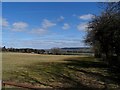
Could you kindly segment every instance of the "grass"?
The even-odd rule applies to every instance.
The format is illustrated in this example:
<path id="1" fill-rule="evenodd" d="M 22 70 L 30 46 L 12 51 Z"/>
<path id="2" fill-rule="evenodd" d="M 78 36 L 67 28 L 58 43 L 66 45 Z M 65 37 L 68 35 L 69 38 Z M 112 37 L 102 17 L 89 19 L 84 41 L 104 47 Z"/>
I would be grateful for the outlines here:
<path id="1" fill-rule="evenodd" d="M 92 89 L 101 88 L 107 88 L 108 90 L 112 88 L 120 88 L 120 75 L 119 71 L 112 70 L 112 72 L 106 64 L 100 61 L 99 61 L 92 57 L 76 55 L 44 55 L 34 54 L 16 53 L 3 53 L 3 80 L 8 81 L 13 81 L 17 83 L 27 83 L 43 88 L 86 88 L 90 90 Z"/>

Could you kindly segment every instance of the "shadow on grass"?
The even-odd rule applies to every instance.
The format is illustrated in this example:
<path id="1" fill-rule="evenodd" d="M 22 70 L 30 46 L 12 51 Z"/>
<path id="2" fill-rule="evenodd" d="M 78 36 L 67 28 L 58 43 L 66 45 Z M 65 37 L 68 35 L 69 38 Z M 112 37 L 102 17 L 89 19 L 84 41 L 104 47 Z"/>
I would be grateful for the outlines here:
<path id="1" fill-rule="evenodd" d="M 77 60 L 73 59 L 75 60 L 71 59 L 72 60 L 66 60 L 70 62 L 66 64 L 74 67 L 72 69 L 71 67 L 68 69 L 71 69 L 75 71 L 84 72 L 82 73 L 88 74 L 92 76 L 94 76 L 98 78 L 107 83 L 106 81 L 112 81 L 114 83 L 120 84 L 120 70 L 119 69 L 115 69 L 108 67 L 109 66 L 105 63 L 101 61 L 93 61 L 95 60 L 91 61 Z M 106 73 L 109 75 L 104 75 L 103 73 L 99 73 L 99 71 L 97 72 L 87 71 L 83 69 L 79 69 L 81 68 L 96 68 L 104 70 L 106 70 Z"/>
<path id="2" fill-rule="evenodd" d="M 37 63 L 33 65 L 27 66 L 26 67 L 28 72 L 22 71 L 18 73 L 14 73 L 17 75 L 16 78 L 17 79 L 26 82 L 31 83 L 35 85 L 38 84 L 54 88 L 63 88 L 61 89 L 68 88 L 72 88 L 76 90 L 94 90 L 99 89 L 106 90 L 110 90 L 110 88 L 118 88 L 120 85 L 120 72 L 117 70 L 112 70 L 104 63 L 100 61 L 94 60 L 94 58 L 88 57 L 79 57 L 77 58 L 71 58 L 64 60 L 66 62 L 58 63 L 53 62 L 41 63 Z M 109 86 L 113 84 L 116 85 L 118 85 L 118 87 L 114 86 Z"/>

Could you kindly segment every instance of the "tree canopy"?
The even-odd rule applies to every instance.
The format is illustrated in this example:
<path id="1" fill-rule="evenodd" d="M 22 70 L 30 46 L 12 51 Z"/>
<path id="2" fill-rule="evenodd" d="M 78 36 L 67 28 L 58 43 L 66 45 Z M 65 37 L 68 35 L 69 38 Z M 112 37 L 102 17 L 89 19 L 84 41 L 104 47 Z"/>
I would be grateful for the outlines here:
<path id="1" fill-rule="evenodd" d="M 111 58 L 116 57 L 117 62 L 120 58 L 120 2 L 111 2 L 113 3 L 109 3 L 105 4 L 106 6 L 104 10 L 101 14 L 102 15 L 96 16 L 89 22 L 88 28 L 87 35 L 85 42 L 89 45 L 93 46 L 95 52 L 95 56 L 97 54 L 100 58 L 103 54 L 104 56 L 105 54 L 106 60 L 110 61 L 114 60 Z"/>

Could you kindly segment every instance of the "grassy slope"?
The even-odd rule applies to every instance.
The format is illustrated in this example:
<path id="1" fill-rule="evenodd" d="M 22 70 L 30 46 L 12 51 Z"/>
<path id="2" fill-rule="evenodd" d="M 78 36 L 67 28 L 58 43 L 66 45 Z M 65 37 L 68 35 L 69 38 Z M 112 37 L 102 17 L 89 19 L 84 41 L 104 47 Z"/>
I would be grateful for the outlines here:
<path id="1" fill-rule="evenodd" d="M 36 86 L 43 87 L 71 87 L 78 88 L 82 87 L 95 88 L 105 88 L 103 87 L 111 88 L 115 88 L 120 86 L 120 83 L 119 73 L 111 72 L 105 64 L 96 60 L 92 57 L 75 56 L 69 55 L 70 56 L 64 55 L 41 55 L 35 54 L 9 53 L 3 53 L 3 80 L 13 81 L 15 82 L 24 83 L 28 83 Z"/>
<path id="2" fill-rule="evenodd" d="M 20 69 L 24 69 L 24 66 L 30 65 L 35 63 L 39 63 L 42 62 L 40 63 L 53 62 L 63 62 L 64 59 L 73 57 L 77 57 L 78 56 L 74 56 L 70 55 L 72 56 L 59 55 L 61 56 L 57 55 L 46 55 L 34 54 L 20 53 L 4 53 L 2 54 L 3 62 L 2 60 L 3 68 L 3 79 L 7 79 L 8 78 L 9 80 L 10 75 L 9 75 L 10 73 L 9 72 L 15 71 L 19 71 Z"/>

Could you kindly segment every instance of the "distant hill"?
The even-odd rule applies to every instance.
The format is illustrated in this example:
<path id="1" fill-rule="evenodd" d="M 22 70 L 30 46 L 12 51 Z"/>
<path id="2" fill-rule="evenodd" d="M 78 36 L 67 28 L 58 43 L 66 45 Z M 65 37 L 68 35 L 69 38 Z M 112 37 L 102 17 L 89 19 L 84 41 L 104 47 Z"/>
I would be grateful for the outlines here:
<path id="1" fill-rule="evenodd" d="M 62 48 L 59 48 L 59 49 L 62 55 L 63 54 L 72 54 L 70 55 L 77 54 L 86 53 L 90 54 L 88 53 L 93 53 L 93 51 L 91 47 L 66 47 Z M 51 49 L 45 49 L 45 53 L 51 54 L 52 53 Z"/>
<path id="2" fill-rule="evenodd" d="M 90 49 L 90 47 L 65 47 L 60 49 L 84 49 L 82 48 L 86 49 Z"/>
<path id="3" fill-rule="evenodd" d="M 64 51 L 73 52 L 77 51 L 75 52 L 93 52 L 91 48 L 89 47 L 64 47 L 66 48 L 60 48 Z"/>

